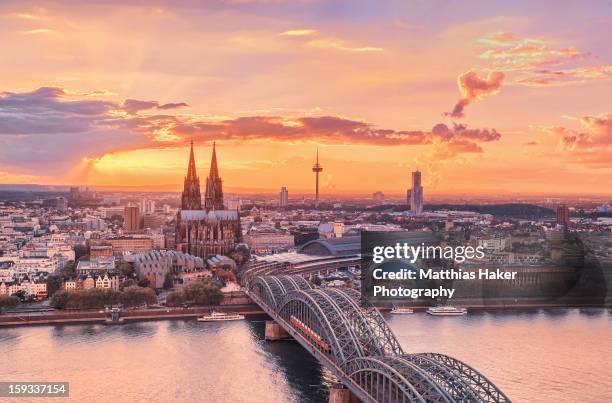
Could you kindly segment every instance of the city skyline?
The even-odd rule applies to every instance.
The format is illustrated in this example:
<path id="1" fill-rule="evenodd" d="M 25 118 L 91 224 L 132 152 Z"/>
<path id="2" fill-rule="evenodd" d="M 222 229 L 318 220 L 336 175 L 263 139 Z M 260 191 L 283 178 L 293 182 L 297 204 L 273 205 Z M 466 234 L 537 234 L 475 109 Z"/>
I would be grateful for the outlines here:
<path id="1" fill-rule="evenodd" d="M 85 185 L 108 188 L 135 187 L 178 191 L 184 172 L 184 150 L 193 137 L 196 155 L 208 155 L 214 141 L 223 156 L 220 166 L 229 192 L 277 191 L 284 185 L 295 195 L 313 188 L 312 157 L 318 147 L 325 170 L 320 177 L 322 196 L 352 193 L 370 194 L 374 191 L 400 195 L 410 188 L 410 174 L 418 165 L 428 194 L 531 194 L 608 195 L 612 184 L 612 104 L 609 100 L 612 74 L 612 47 L 608 44 L 610 6 L 595 2 L 560 6 L 524 3 L 521 8 L 472 2 L 461 5 L 383 3 L 311 2 L 218 2 L 201 5 L 184 2 L 151 6 L 116 4 L 66 6 L 52 2 L 42 7 L 20 2 L 4 2 L 0 7 L 1 50 L 7 57 L 0 70 L 4 80 L 0 89 L 0 184 Z M 98 21 L 100 11 L 110 18 Z M 209 168 L 203 158 L 200 170 Z"/>

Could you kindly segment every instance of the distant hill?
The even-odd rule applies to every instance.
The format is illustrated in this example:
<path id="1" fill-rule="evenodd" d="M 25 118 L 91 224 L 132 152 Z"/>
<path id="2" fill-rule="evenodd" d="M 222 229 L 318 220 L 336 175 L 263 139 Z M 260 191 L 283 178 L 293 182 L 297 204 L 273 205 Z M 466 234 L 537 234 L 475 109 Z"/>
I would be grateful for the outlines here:
<path id="1" fill-rule="evenodd" d="M 505 204 L 493 204 L 479 205 L 465 204 L 461 205 L 449 204 L 437 204 L 425 205 L 425 210 L 433 211 L 436 210 L 447 210 L 472 211 L 484 214 L 490 214 L 499 218 L 516 218 L 535 219 L 552 217 L 555 215 L 555 211 L 551 209 L 531 204 L 517 203 L 509 203 Z"/>
<path id="2" fill-rule="evenodd" d="M 490 214 L 498 218 L 512 218 L 535 219 L 554 217 L 555 211 L 551 209 L 531 204 L 519 203 L 507 203 L 505 204 L 426 204 L 423 210 L 430 211 L 446 210 L 465 211 L 470 211 L 485 214 Z M 399 212 L 408 210 L 407 205 L 387 204 L 370 206 L 365 209 L 368 211 L 380 211 L 378 212 L 390 211 Z"/>
<path id="3" fill-rule="evenodd" d="M 64 192 L 69 190 L 69 186 L 65 185 L 50 185 L 28 184 L 0 184 L 0 191 L 23 192 Z"/>

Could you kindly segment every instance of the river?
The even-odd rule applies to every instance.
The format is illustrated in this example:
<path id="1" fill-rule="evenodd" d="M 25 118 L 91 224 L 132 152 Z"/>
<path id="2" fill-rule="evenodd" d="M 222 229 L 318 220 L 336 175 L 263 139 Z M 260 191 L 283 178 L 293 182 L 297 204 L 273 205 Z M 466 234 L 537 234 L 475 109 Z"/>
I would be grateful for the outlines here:
<path id="1" fill-rule="evenodd" d="M 173 320 L 133 323 L 120 326 L 86 325 L 38 326 L 0 329 L 1 381 L 70 381 L 70 401 L 91 402 L 177 402 L 194 401 L 217 402 L 258 402 L 327 401 L 326 386 L 333 378 L 294 341 L 263 342 L 263 317 L 253 317 L 240 322 L 204 323 L 193 320 Z M 471 312 L 465 317 L 433 317 L 422 313 L 386 316 L 391 327 L 407 352 L 438 352 L 451 355 L 478 369 L 496 384 L 515 402 L 612 402 L 612 309 L 553 309 L 542 310 Z M 26 402 L 25 397 L 15 402 Z"/>

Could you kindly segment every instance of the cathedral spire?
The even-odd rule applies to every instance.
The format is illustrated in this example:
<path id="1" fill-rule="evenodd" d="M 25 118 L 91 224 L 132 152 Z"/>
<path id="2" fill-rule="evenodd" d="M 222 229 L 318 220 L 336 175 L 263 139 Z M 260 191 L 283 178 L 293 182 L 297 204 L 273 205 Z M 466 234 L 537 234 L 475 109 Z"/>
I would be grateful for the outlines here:
<path id="1" fill-rule="evenodd" d="M 193 138 L 190 143 L 190 156 L 188 165 L 188 169 L 186 178 L 192 180 L 197 179 L 197 176 L 195 162 L 193 144 Z"/>
<path id="2" fill-rule="evenodd" d="M 205 200 L 205 209 L 210 210 L 225 210 L 223 200 L 222 181 L 219 174 L 216 153 L 216 143 L 213 141 L 213 146 L 210 169 L 209 175 L 206 181 Z"/>
<path id="3" fill-rule="evenodd" d="M 201 210 L 201 204 L 200 183 L 197 175 L 195 161 L 193 143 L 193 138 L 190 143 L 190 154 L 187 173 L 185 177 L 181 201 L 181 208 L 184 210 Z"/>
<path id="4" fill-rule="evenodd" d="M 219 178 L 218 165 L 217 166 L 216 147 L 216 142 L 213 142 L 213 148 L 211 162 L 210 170 L 209 174 L 209 178 Z"/>

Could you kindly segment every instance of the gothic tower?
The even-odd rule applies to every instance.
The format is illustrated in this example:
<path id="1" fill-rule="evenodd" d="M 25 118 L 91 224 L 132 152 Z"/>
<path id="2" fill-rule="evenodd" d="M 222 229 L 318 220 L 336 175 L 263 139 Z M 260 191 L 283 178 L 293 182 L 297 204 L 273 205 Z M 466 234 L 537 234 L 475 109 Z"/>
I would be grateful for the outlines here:
<path id="1" fill-rule="evenodd" d="M 213 142 L 213 149 L 210 170 L 206 183 L 205 198 L 205 210 L 224 210 L 222 185 L 222 181 L 219 175 L 216 154 L 216 146 Z"/>
<path id="2" fill-rule="evenodd" d="M 184 188 L 182 194 L 181 210 L 202 210 L 201 202 L 200 185 L 199 177 L 197 176 L 193 148 L 193 139 L 191 143 L 190 157 L 189 161 L 187 174 L 184 180 Z"/>

